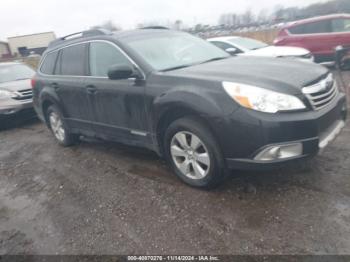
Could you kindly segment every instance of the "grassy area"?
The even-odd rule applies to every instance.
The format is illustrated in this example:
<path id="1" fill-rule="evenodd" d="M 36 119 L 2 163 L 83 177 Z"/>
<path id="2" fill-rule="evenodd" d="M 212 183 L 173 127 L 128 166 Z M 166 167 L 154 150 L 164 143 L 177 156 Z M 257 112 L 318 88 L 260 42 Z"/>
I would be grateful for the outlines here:
<path id="1" fill-rule="evenodd" d="M 262 41 L 269 44 L 273 44 L 274 39 L 277 37 L 278 31 L 279 30 L 274 29 L 270 30 L 263 30 L 263 31 L 247 32 L 234 34 L 240 36 L 247 37 Z"/>

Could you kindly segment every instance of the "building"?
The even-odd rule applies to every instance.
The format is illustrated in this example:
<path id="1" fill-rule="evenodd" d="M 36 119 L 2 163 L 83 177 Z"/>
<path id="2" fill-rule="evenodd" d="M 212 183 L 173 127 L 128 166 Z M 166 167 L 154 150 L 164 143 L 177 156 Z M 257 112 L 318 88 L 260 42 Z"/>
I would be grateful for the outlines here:
<path id="1" fill-rule="evenodd" d="M 3 58 L 7 58 L 11 56 L 10 54 L 9 47 L 7 42 L 0 41 L 0 59 Z"/>
<path id="2" fill-rule="evenodd" d="M 8 38 L 8 42 L 11 54 L 14 56 L 27 56 L 33 52 L 40 55 L 43 53 L 48 46 L 50 42 L 56 39 L 54 32 L 43 32 L 45 33 L 40 33 L 28 35 L 19 36 L 11 37 Z"/>

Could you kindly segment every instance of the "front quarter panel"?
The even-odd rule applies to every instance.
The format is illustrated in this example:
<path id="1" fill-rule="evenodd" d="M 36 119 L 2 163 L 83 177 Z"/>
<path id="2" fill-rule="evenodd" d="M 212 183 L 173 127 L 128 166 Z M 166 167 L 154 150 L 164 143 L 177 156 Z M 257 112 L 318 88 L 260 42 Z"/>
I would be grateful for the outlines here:
<path id="1" fill-rule="evenodd" d="M 222 87 L 220 82 L 194 79 L 190 79 L 168 76 L 160 74 L 156 74 L 149 77 L 146 90 L 146 109 L 151 118 L 152 127 L 150 126 L 151 131 L 154 135 L 157 129 L 157 125 L 164 115 L 170 110 L 185 109 L 206 119 L 215 118 L 221 118 L 230 114 L 239 107 L 228 95 L 227 95 Z"/>

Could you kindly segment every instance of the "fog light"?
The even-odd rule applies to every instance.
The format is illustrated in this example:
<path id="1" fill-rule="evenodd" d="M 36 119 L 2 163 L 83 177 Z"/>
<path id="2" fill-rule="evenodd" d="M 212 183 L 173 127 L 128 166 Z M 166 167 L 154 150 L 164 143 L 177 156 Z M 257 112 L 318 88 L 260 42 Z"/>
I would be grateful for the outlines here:
<path id="1" fill-rule="evenodd" d="M 270 161 L 282 159 L 293 158 L 291 157 L 301 156 L 303 152 L 303 147 L 302 143 L 296 143 L 292 144 L 282 145 L 277 145 L 268 147 L 260 152 L 254 159 L 256 160 L 263 161 Z"/>

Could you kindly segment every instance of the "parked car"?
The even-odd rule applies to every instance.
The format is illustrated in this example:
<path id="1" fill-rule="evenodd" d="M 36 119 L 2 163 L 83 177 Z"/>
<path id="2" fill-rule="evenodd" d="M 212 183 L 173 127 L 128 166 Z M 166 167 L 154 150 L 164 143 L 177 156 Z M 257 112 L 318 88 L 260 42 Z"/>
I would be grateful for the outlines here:
<path id="1" fill-rule="evenodd" d="M 316 62 L 327 62 L 334 61 L 334 51 L 337 46 L 344 45 L 349 45 L 350 41 L 350 14 L 337 14 L 335 15 L 322 16 L 293 22 L 288 24 L 282 28 L 274 42 L 275 45 L 280 46 L 293 46 L 305 48 L 311 51 L 314 56 Z"/>
<path id="2" fill-rule="evenodd" d="M 12 115 L 23 110 L 33 107 L 32 102 L 32 93 L 31 80 L 35 73 L 35 71 L 26 65 L 19 63 L 14 63 L 0 63 L 0 116 L 8 115 Z"/>
<path id="3" fill-rule="evenodd" d="M 243 37 L 233 36 L 229 36 L 227 37 L 221 37 L 211 38 L 207 39 L 207 40 L 223 50 L 227 52 L 232 55 L 245 55 L 254 56 L 277 57 L 285 58 L 287 57 L 291 58 L 295 58 L 306 61 L 313 62 L 313 55 L 307 50 L 303 48 L 295 47 L 283 47 L 271 46 L 263 42 L 253 39 Z"/>
<path id="4" fill-rule="evenodd" d="M 145 29 L 112 33 L 101 30 L 87 31 L 75 36 L 61 38 L 50 44 L 44 55 L 38 71 L 33 80 L 34 106 L 39 116 L 51 130 L 58 143 L 64 146 L 72 145 L 80 135 L 96 137 L 148 148 L 163 156 L 180 179 L 194 187 L 213 187 L 225 178 L 229 169 L 245 169 L 272 167 L 287 162 L 312 156 L 327 145 L 343 128 L 346 115 L 345 95 L 339 91 L 331 73 L 324 67 L 312 63 L 256 57 L 231 56 L 208 42 L 186 33 L 167 30 Z"/>

